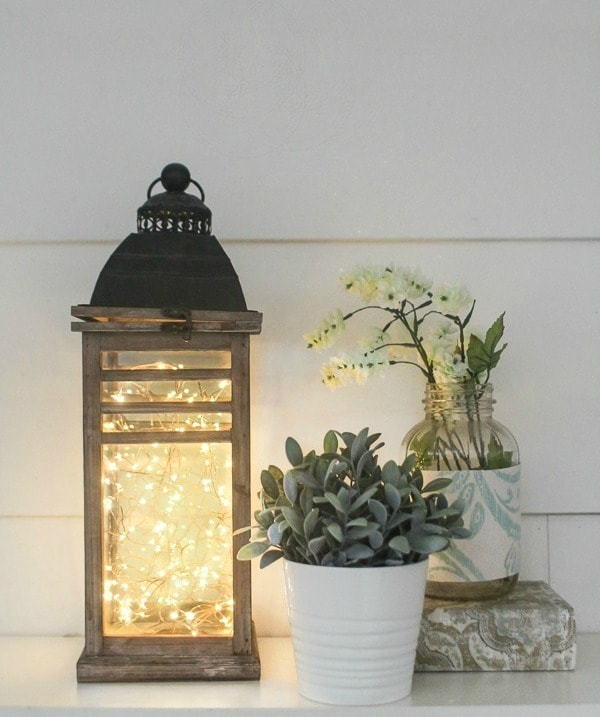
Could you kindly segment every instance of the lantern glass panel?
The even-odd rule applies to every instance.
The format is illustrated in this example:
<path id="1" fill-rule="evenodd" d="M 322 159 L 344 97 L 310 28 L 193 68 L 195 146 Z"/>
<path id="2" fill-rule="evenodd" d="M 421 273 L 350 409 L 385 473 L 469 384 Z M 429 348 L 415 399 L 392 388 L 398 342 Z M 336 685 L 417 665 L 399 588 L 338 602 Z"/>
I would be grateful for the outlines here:
<path id="1" fill-rule="evenodd" d="M 155 369 L 162 370 L 166 372 L 189 369 L 227 369 L 231 367 L 231 355 L 229 351 L 203 350 L 201 351 L 108 351 L 102 352 L 101 365 L 103 369 L 127 369 L 132 370 Z"/>
<path id="2" fill-rule="evenodd" d="M 103 403 L 155 402 L 189 403 L 200 402 L 231 401 L 231 381 L 227 379 L 173 380 L 147 381 L 142 382 L 135 380 L 103 382 L 102 397 Z"/>
<path id="3" fill-rule="evenodd" d="M 184 433 L 190 431 L 218 431 L 231 429 L 232 418 L 230 413 L 148 413 L 130 413 L 122 412 L 105 414 L 103 418 L 103 433 L 114 433 L 128 432 L 132 433 L 155 432 L 173 432 Z"/>
<path id="4" fill-rule="evenodd" d="M 231 443 L 121 443 L 104 445 L 102 479 L 104 512 L 103 527 L 104 580 L 103 585 L 103 616 L 104 634 L 108 636 L 232 636 L 233 592 L 232 582 Z"/>

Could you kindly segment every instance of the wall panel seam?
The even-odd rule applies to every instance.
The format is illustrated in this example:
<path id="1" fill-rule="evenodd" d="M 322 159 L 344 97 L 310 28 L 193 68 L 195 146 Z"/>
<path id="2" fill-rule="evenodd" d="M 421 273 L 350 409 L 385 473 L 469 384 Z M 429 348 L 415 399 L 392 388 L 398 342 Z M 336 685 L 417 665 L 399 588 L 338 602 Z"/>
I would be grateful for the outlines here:
<path id="1" fill-rule="evenodd" d="M 358 244 L 384 245 L 401 244 L 429 244 L 464 243 L 468 244 L 489 243 L 510 244 L 514 243 L 525 244 L 573 243 L 584 244 L 600 242 L 600 236 L 596 237 L 388 237 L 384 238 L 370 237 L 351 237 L 273 238 L 250 237 L 246 238 L 218 238 L 223 245 L 279 245 L 283 244 L 296 245 L 301 244 L 312 245 L 317 244 L 321 245 Z M 51 240 L 0 240 L 0 248 L 67 246 L 116 246 L 122 241 L 122 237 L 117 237 L 113 239 L 91 239 L 73 240 L 67 239 Z"/>

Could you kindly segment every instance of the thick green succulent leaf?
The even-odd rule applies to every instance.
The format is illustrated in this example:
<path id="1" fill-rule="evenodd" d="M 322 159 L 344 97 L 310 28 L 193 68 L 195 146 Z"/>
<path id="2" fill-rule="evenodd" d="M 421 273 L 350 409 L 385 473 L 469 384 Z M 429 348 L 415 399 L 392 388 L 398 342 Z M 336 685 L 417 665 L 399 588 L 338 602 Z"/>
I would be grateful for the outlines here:
<path id="1" fill-rule="evenodd" d="M 300 492 L 298 502 L 301 508 L 304 515 L 308 515 L 313 508 L 313 504 L 314 492 L 311 487 L 304 487 Z"/>
<path id="2" fill-rule="evenodd" d="M 367 449 L 368 428 L 363 428 L 357 435 L 352 444 L 351 449 L 351 459 L 355 464 Z"/>
<path id="3" fill-rule="evenodd" d="M 241 528 L 239 528 L 232 532 L 232 536 L 236 536 L 252 530 L 255 526 L 248 525 Z"/>
<path id="4" fill-rule="evenodd" d="M 368 538 L 370 546 L 375 550 L 379 549 L 383 546 L 384 542 L 384 537 L 382 533 L 378 530 L 374 530 L 369 534 Z"/>
<path id="5" fill-rule="evenodd" d="M 430 520 L 444 520 L 456 518 L 462 516 L 462 511 L 456 509 L 450 508 L 445 508 L 441 510 L 437 510 L 431 513 L 429 517 Z"/>
<path id="6" fill-rule="evenodd" d="M 440 491 L 448 487 L 452 483 L 452 479 L 448 477 L 439 477 L 434 479 L 424 486 L 422 490 L 423 493 L 430 493 Z"/>
<path id="7" fill-rule="evenodd" d="M 410 545 L 413 550 L 422 554 L 429 554 L 443 550 L 448 546 L 449 542 L 448 538 L 438 535 L 428 535 L 418 534 L 420 535 L 409 536 Z"/>
<path id="8" fill-rule="evenodd" d="M 395 461 L 391 460 L 384 464 L 382 471 L 382 478 L 384 482 L 389 483 L 399 488 L 398 483 L 400 479 L 400 470 L 398 466 Z"/>
<path id="9" fill-rule="evenodd" d="M 270 548 L 270 544 L 261 542 L 251 542 L 241 547 L 237 554 L 237 559 L 242 561 L 253 559 L 262 555 Z"/>
<path id="10" fill-rule="evenodd" d="M 383 441 L 375 446 L 372 445 L 381 437 L 381 433 L 376 433 L 367 437 L 366 445 L 367 445 L 371 452 L 374 452 L 380 448 L 384 445 Z M 363 430 L 368 431 L 368 428 Z"/>
<path id="11" fill-rule="evenodd" d="M 303 519 L 293 508 L 284 506 L 280 508 L 285 519 L 285 520 L 291 528 L 296 534 L 303 535 Z"/>
<path id="12" fill-rule="evenodd" d="M 298 442 L 292 437 L 287 437 L 285 444 L 285 452 L 289 462 L 293 466 L 298 466 L 302 464 L 304 459 L 303 453 L 301 448 Z"/>
<path id="13" fill-rule="evenodd" d="M 347 511 L 345 507 L 342 503 L 338 496 L 330 492 L 326 492 L 324 496 L 329 503 L 340 513 L 343 515 L 347 515 Z"/>
<path id="14" fill-rule="evenodd" d="M 296 502 L 298 495 L 298 487 L 295 476 L 292 471 L 288 471 L 284 476 L 283 481 L 283 486 L 284 492 L 291 505 Z"/>
<path id="15" fill-rule="evenodd" d="M 337 453 L 338 447 L 338 441 L 337 436 L 335 431 L 330 430 L 324 435 L 323 447 L 325 453 Z"/>
<path id="16" fill-rule="evenodd" d="M 434 499 L 434 503 L 436 511 L 447 509 L 449 505 L 446 495 L 440 493 L 436 495 Z"/>
<path id="17" fill-rule="evenodd" d="M 407 513 L 400 512 L 391 517 L 388 521 L 386 527 L 388 531 L 390 531 L 402 524 L 410 522 L 412 518 L 411 514 Z"/>
<path id="18" fill-rule="evenodd" d="M 304 534 L 308 540 L 310 539 L 316 527 L 319 520 L 319 511 L 317 508 L 313 508 L 304 519 L 303 528 Z"/>
<path id="19" fill-rule="evenodd" d="M 351 447 L 356 437 L 357 436 L 353 433 L 349 432 L 341 432 L 343 433 L 339 434 L 346 445 L 347 447 Z"/>
<path id="20" fill-rule="evenodd" d="M 387 522 L 388 515 L 387 510 L 384 504 L 379 501 L 375 499 L 371 499 L 368 501 L 368 505 L 374 518 L 383 529 Z"/>
<path id="21" fill-rule="evenodd" d="M 348 560 L 362 560 L 371 558 L 374 554 L 374 551 L 371 547 L 361 543 L 354 543 L 345 549 L 346 556 Z"/>
<path id="22" fill-rule="evenodd" d="M 407 474 L 411 472 L 415 466 L 417 458 L 417 455 L 413 452 L 406 456 L 401 466 L 402 473 Z"/>
<path id="23" fill-rule="evenodd" d="M 327 539 L 322 535 L 312 539 L 308 543 L 308 547 L 311 552 L 317 557 L 327 546 Z"/>
<path id="24" fill-rule="evenodd" d="M 360 457 L 356 466 L 355 474 L 357 478 L 360 478 L 365 470 L 368 474 L 372 470 L 373 466 L 373 456 L 368 452 L 364 452 Z"/>
<path id="25" fill-rule="evenodd" d="M 331 523 L 325 527 L 326 529 L 331 535 L 338 543 L 342 543 L 344 540 L 344 536 L 341 527 L 336 523 Z"/>
<path id="26" fill-rule="evenodd" d="M 268 528 L 267 534 L 269 542 L 273 545 L 280 545 L 284 531 L 284 526 L 280 523 L 274 523 Z"/>
<path id="27" fill-rule="evenodd" d="M 348 529 L 347 536 L 348 540 L 361 540 L 368 537 L 375 532 L 372 528 L 367 525 L 362 527 L 353 527 Z"/>
<path id="28" fill-rule="evenodd" d="M 254 516 L 258 524 L 263 528 L 267 529 L 273 524 L 274 520 L 273 514 L 271 510 L 259 510 L 254 513 Z"/>
<path id="29" fill-rule="evenodd" d="M 442 526 L 432 523 L 423 523 L 419 528 L 419 533 L 427 535 L 447 535 L 446 529 Z"/>
<path id="30" fill-rule="evenodd" d="M 355 499 L 350 506 L 349 510 L 349 514 L 355 513 L 357 510 L 368 502 L 378 490 L 377 486 L 371 486 Z"/>
<path id="31" fill-rule="evenodd" d="M 368 523 L 367 519 L 364 517 L 361 517 L 350 520 L 346 525 L 347 528 L 354 527 L 367 527 Z"/>
<path id="32" fill-rule="evenodd" d="M 281 481 L 283 477 L 283 471 L 278 467 L 274 465 L 269 465 L 268 470 L 277 481 Z"/>
<path id="33" fill-rule="evenodd" d="M 406 536 L 400 535 L 391 539 L 389 543 L 389 547 L 395 552 L 400 555 L 405 555 L 411 553 L 411 547 L 409 542 Z"/>
<path id="34" fill-rule="evenodd" d="M 291 476 L 299 486 L 308 486 L 314 488 L 318 488 L 319 484 L 317 480 L 308 469 L 292 468 L 285 474 Z"/>
<path id="35" fill-rule="evenodd" d="M 419 471 L 414 471 L 411 477 L 410 484 L 413 486 L 415 495 L 419 496 L 422 490 L 423 484 L 423 474 Z"/>
<path id="36" fill-rule="evenodd" d="M 344 486 L 342 486 L 337 493 L 337 497 L 343 507 L 343 511 L 346 515 L 350 509 L 351 499 L 351 495 L 349 490 Z"/>
<path id="37" fill-rule="evenodd" d="M 388 503 L 394 512 L 400 508 L 401 504 L 401 495 L 397 488 L 396 488 L 390 483 L 386 483 L 384 487 L 385 496 Z"/>
<path id="38" fill-rule="evenodd" d="M 275 500 L 279 497 L 279 486 L 275 478 L 270 471 L 266 470 L 262 470 L 260 478 L 263 491 L 266 495 Z"/>
<path id="39" fill-rule="evenodd" d="M 324 480 L 324 485 L 332 477 L 337 476 L 347 470 L 348 466 L 347 462 L 344 460 L 339 460 L 335 458 L 330 461 L 326 472 Z"/>
<path id="40" fill-rule="evenodd" d="M 458 527 L 453 527 L 449 529 L 450 534 L 452 538 L 461 539 L 469 538 L 471 536 L 471 532 L 468 529 L 461 526 L 456 526 Z"/>
<path id="41" fill-rule="evenodd" d="M 279 550 L 269 550 L 261 556 L 259 565 L 261 569 L 267 567 L 283 557 L 283 552 Z"/>

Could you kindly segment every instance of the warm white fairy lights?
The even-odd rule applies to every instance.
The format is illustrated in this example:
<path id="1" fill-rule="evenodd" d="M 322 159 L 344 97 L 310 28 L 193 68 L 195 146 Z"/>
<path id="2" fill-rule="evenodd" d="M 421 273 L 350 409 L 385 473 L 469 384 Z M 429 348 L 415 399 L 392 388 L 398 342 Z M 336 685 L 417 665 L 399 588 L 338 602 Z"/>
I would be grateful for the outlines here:
<path id="1" fill-rule="evenodd" d="M 104 559 L 104 631 L 107 636 L 155 635 L 178 636 L 231 635 L 233 609 L 231 515 L 231 446 L 230 442 L 188 443 L 133 443 L 105 444 L 103 449 Z M 148 381 L 106 382 L 103 386 L 104 402 L 117 404 L 121 412 L 127 402 L 164 401 L 189 402 L 230 400 L 230 381 L 213 380 L 202 382 L 170 381 Z M 129 433 L 149 430 L 165 432 L 166 442 L 169 432 L 213 430 L 230 427 L 231 414 L 189 413 L 124 415 L 116 412 L 104 416 L 103 432 Z"/>

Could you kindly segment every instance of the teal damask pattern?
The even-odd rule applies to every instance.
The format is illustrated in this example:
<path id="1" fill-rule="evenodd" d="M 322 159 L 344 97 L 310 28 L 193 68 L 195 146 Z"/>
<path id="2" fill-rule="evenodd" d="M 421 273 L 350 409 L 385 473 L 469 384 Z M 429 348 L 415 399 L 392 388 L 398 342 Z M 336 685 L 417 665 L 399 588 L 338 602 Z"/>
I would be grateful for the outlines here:
<path id="1" fill-rule="evenodd" d="M 573 608 L 545 583 L 537 582 L 519 582 L 511 593 L 497 600 L 461 601 L 426 598 L 421 625 L 415 667 L 415 671 L 502 671 L 525 670 L 574 670 L 576 661 L 576 628 Z"/>
<path id="2" fill-rule="evenodd" d="M 519 491 L 520 465 L 512 467 L 494 470 L 454 471 L 424 471 L 426 482 L 440 476 L 451 478 L 453 483 L 445 492 L 450 503 L 458 502 L 464 507 L 464 524 L 472 532 L 469 539 L 454 542 L 447 551 L 430 556 L 429 580 L 456 582 L 485 581 L 508 577 L 518 573 L 520 556 L 520 498 Z"/>

